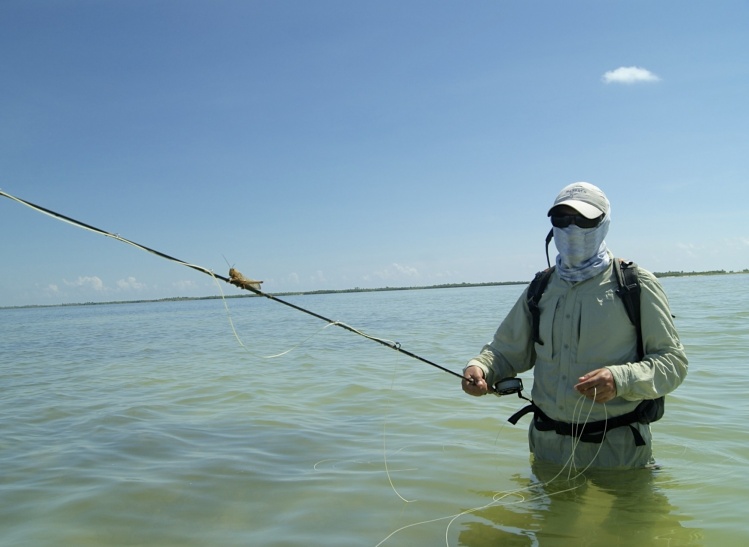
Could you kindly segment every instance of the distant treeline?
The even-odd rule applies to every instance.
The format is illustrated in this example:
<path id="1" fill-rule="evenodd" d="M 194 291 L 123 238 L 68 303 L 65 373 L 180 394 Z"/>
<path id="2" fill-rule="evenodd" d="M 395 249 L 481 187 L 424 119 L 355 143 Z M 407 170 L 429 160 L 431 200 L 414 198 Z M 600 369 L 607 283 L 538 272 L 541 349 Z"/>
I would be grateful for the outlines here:
<path id="1" fill-rule="evenodd" d="M 325 290 L 271 293 L 275 296 L 295 296 L 370 292 L 440 289 L 496 286 L 515 285 L 526 285 L 530 280 L 523 281 L 490 282 L 478 283 L 454 283 L 425 286 L 392 287 L 372 288 L 362 288 L 358 287 L 350 289 Z M 77 306 L 119 304 L 133 304 L 155 302 L 170 302 L 204 300 L 211 300 L 223 298 L 222 296 L 205 296 L 201 297 L 173 297 L 160 299 L 73 303 L 38 305 L 12 306 L 0 307 L 0 309 L 27 308 Z M 652 272 L 657 278 L 717 275 L 748 274 L 749 268 L 739 271 L 718 270 L 698 272 L 671 271 L 665 272 Z M 228 299 L 241 298 L 249 298 L 261 296 L 253 293 L 224 296 Z"/>
<path id="2" fill-rule="evenodd" d="M 743 269 L 745 270 L 737 271 L 715 270 L 711 271 L 697 272 L 672 271 L 664 272 L 652 272 L 657 277 L 676 277 L 695 276 L 716 275 L 739 274 L 744 274 L 749 273 L 749 269 Z"/>
<path id="3" fill-rule="evenodd" d="M 456 288 L 475 287 L 514 285 L 523 285 L 528 283 L 528 281 L 510 281 L 506 282 L 460 283 L 441 284 L 426 286 L 383 287 L 379 288 L 363 288 L 357 287 L 350 289 L 305 291 L 278 293 L 273 294 L 279 296 L 324 294 L 343 293 L 376 292 L 387 291 L 421 290 L 434 289 Z"/>

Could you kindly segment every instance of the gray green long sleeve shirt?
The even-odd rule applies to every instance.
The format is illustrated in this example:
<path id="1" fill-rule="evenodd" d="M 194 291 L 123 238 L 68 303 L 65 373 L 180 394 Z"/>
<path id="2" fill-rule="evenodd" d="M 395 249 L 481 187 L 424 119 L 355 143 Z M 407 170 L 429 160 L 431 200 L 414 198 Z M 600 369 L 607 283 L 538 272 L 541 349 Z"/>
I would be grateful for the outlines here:
<path id="1" fill-rule="evenodd" d="M 476 365 L 483 369 L 488 385 L 534 368 L 532 400 L 545 414 L 555 420 L 571 423 L 600 421 L 631 412 L 642 399 L 655 399 L 670 392 L 680 385 L 687 373 L 687 358 L 674 325 L 667 298 L 656 278 L 648 271 L 638 268 L 641 288 L 641 320 L 645 357 L 638 361 L 636 332 L 616 291 L 618 287 L 613 265 L 604 272 L 580 283 L 570 283 L 553 274 L 539 303 L 541 309 L 539 334 L 543 344 L 533 343 L 531 317 L 526 301 L 527 288 L 497 330 L 492 341 L 467 366 Z M 652 461 L 650 426 L 634 423 L 646 441 L 646 446 L 635 446 L 631 429 L 622 427 L 608 431 L 604 443 L 578 443 L 574 449 L 574 438 L 551 431 L 540 432 L 531 425 L 529 431 L 529 446 L 537 459 L 562 464 L 567 463 L 574 451 L 574 465 L 613 468 L 642 467 Z M 595 403 L 582 397 L 573 387 L 582 375 L 605 366 L 613 373 L 618 396 L 605 404 Z"/>

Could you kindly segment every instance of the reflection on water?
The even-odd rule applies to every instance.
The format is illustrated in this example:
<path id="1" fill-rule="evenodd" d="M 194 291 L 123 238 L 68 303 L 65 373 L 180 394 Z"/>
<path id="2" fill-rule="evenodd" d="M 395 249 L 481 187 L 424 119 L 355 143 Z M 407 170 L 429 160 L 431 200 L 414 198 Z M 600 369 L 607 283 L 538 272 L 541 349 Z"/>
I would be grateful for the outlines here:
<path id="1" fill-rule="evenodd" d="M 531 477 L 516 475 L 512 478 L 518 489 L 497 493 L 486 493 L 492 500 L 489 505 L 470 514 L 481 519 L 466 523 L 459 536 L 460 545 L 475 547 L 492 546 L 532 546 L 545 547 L 575 545 L 628 546 L 701 546 L 703 535 L 702 530 L 686 525 L 692 518 L 680 512 L 658 486 L 659 475 L 664 471 L 645 469 L 622 471 L 591 470 L 576 474 L 552 464 L 533 462 Z"/>

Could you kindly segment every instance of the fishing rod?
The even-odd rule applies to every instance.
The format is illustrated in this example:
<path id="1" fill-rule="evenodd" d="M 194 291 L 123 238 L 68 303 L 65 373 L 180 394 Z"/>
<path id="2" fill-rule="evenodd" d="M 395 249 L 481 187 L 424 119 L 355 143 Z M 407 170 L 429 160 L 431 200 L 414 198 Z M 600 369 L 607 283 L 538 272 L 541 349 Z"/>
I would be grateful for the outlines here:
<path id="1" fill-rule="evenodd" d="M 402 348 L 400 343 L 372 336 L 344 323 L 330 319 L 322 315 L 262 291 L 260 287 L 262 281 L 247 279 L 236 269 L 230 268 L 228 277 L 217 274 L 211 270 L 201 266 L 184 261 L 154 249 L 85 223 L 9 194 L 0 189 L 0 195 L 56 219 L 86 230 L 94 232 L 130 245 L 165 259 L 195 270 L 243 289 L 321 320 L 373 341 L 450 374 L 463 380 L 467 379 L 462 375 L 441 365 Z"/>

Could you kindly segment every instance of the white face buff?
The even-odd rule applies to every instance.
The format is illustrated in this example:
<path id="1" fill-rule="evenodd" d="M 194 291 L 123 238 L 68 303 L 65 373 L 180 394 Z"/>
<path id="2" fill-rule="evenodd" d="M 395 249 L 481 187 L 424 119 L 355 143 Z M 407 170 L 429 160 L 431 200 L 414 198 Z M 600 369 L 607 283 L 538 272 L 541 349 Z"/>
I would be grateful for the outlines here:
<path id="1" fill-rule="evenodd" d="M 556 264 L 561 278 L 573 282 L 578 282 L 591 278 L 609 266 L 610 260 L 606 244 L 604 240 L 610 226 L 610 209 L 597 227 L 585 229 L 572 224 L 564 228 L 553 227 L 554 242 L 559 252 L 556 260 Z"/>

